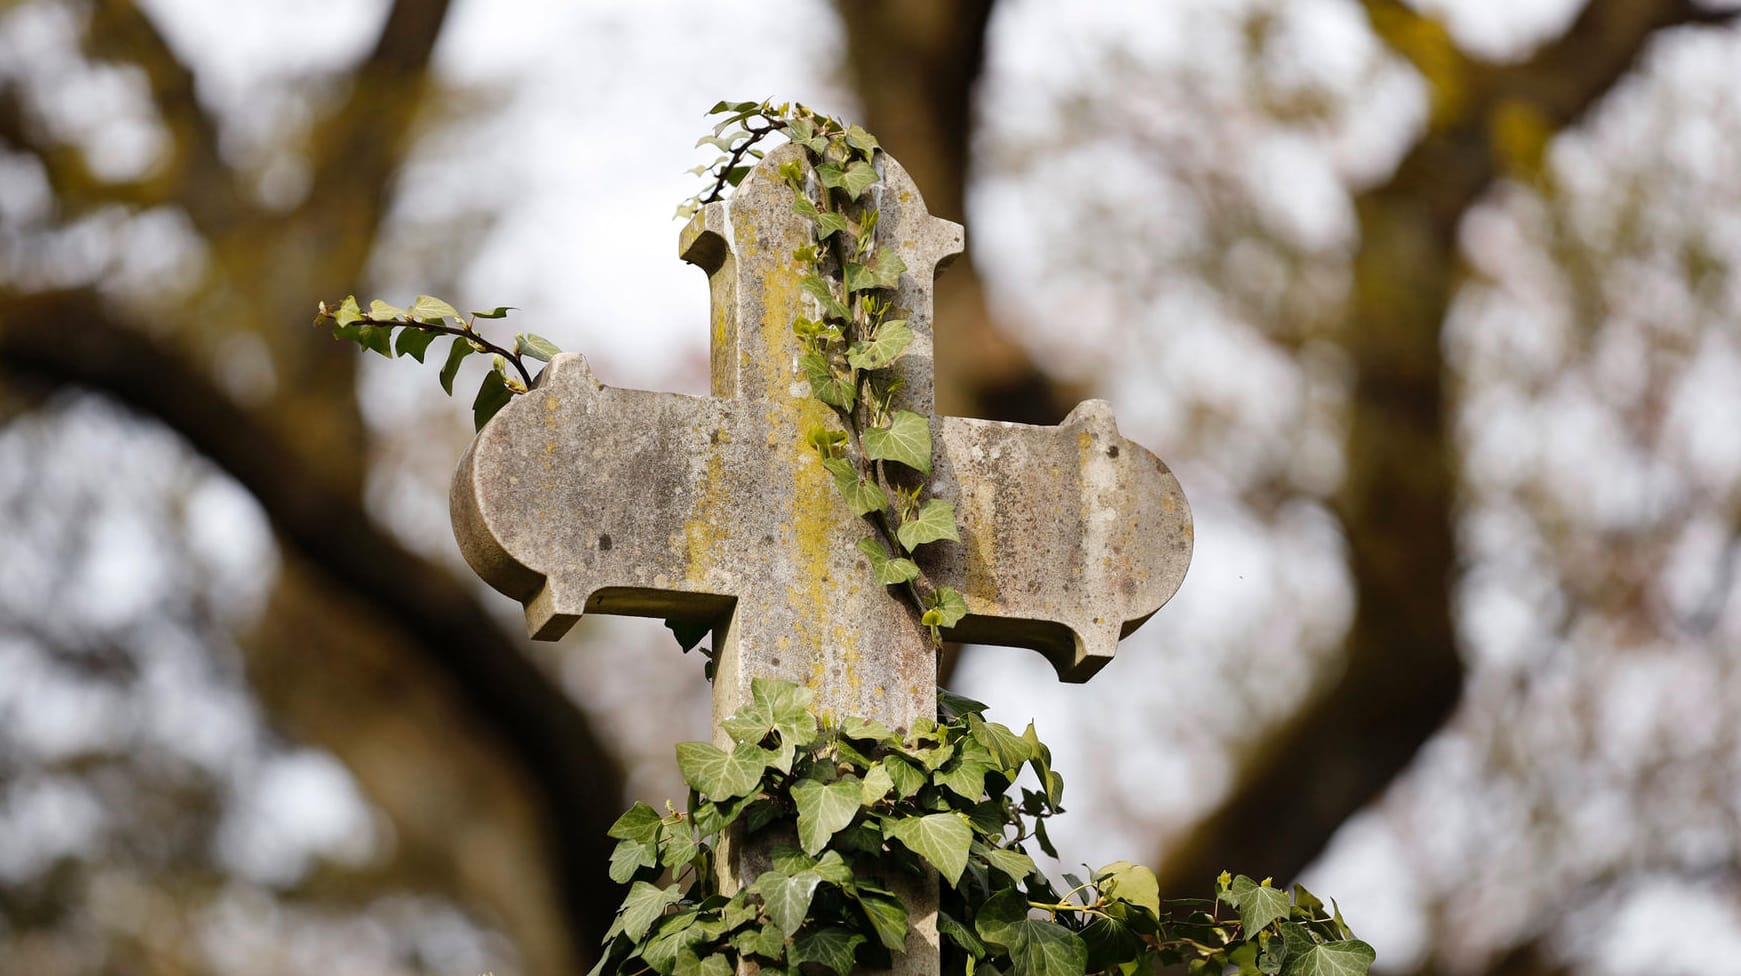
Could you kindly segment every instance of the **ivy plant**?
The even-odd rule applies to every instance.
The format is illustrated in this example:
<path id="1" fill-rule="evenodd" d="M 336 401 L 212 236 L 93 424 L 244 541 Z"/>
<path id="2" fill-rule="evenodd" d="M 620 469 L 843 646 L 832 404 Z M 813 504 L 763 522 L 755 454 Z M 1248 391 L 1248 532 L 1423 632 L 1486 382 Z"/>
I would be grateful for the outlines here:
<path id="1" fill-rule="evenodd" d="M 809 710 L 810 692 L 785 681 L 756 679 L 748 706 L 724 721 L 731 748 L 688 742 L 677 747 L 679 769 L 691 791 L 686 810 L 637 803 L 612 826 L 611 878 L 630 886 L 591 976 L 732 976 L 741 961 L 793 976 L 886 967 L 907 943 L 908 911 L 897 892 L 903 880 L 921 881 L 933 870 L 942 884 L 938 916 L 943 972 L 968 976 L 978 972 L 1028 976 L 1132 975 L 1163 965 L 1182 965 L 1192 974 L 1348 976 L 1366 973 L 1374 951 L 1351 935 L 1340 914 L 1297 885 L 1291 892 L 1245 876 L 1221 876 L 1213 899 L 1162 902 L 1151 870 L 1122 860 L 1065 880 L 1062 892 L 1037 868 L 1030 847 L 1056 857 L 1044 824 L 1061 810 L 1063 782 L 1031 724 L 1020 734 L 985 717 L 986 705 L 941 691 L 938 722 L 920 720 L 903 736 L 870 719 L 822 722 Z M 771 864 L 750 886 L 728 893 L 719 884 L 719 840 L 733 828 L 739 841 L 768 846 Z"/>

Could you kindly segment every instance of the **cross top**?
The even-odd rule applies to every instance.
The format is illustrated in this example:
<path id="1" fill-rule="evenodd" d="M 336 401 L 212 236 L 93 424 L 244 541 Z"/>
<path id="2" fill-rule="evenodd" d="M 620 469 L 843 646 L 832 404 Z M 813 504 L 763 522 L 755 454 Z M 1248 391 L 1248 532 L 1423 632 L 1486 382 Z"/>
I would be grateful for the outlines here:
<path id="1" fill-rule="evenodd" d="M 809 428 L 838 425 L 829 408 L 811 397 L 790 322 L 810 310 L 791 253 L 812 239 L 776 170 L 804 150 L 790 145 L 770 153 L 726 202 L 709 204 L 681 233 L 680 254 L 707 272 L 711 281 L 712 396 L 703 397 L 607 388 L 579 355 L 558 356 L 531 391 L 506 407 L 481 431 L 462 463 L 451 493 L 455 531 L 468 562 L 490 585 L 522 602 L 533 637 L 555 640 L 584 612 L 685 618 L 714 626 L 716 720 L 747 704 L 752 677 L 781 677 L 815 688 L 818 710 L 877 718 L 897 729 L 934 714 L 935 654 L 914 608 L 878 583 L 855 544 L 871 530 L 845 506 L 805 435 Z M 904 380 L 896 405 L 932 418 L 934 492 L 955 501 L 961 541 L 926 545 L 918 558 L 932 581 L 961 591 L 970 611 L 946 638 L 1038 649 L 1068 681 L 1084 681 L 1113 657 L 1117 642 L 1164 604 L 1181 583 L 1192 545 L 1190 513 L 1177 481 L 1159 458 L 1119 435 L 1107 404 L 1088 400 L 1055 428 L 936 416 L 932 410 L 932 299 L 934 274 L 963 249 L 962 227 L 928 214 L 916 185 L 893 158 L 882 155 L 877 246 L 895 249 L 906 265 L 893 301 L 915 337 L 896 366 Z"/>

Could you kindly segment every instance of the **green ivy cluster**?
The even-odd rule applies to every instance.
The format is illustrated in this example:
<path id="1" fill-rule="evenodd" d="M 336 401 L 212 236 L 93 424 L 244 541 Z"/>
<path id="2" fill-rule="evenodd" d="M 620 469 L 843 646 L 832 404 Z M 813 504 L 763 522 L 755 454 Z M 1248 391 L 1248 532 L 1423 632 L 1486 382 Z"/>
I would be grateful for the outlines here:
<path id="1" fill-rule="evenodd" d="M 476 329 L 476 319 L 502 319 L 513 307 L 505 306 L 462 314 L 448 302 L 426 295 L 417 297 L 409 307 L 399 308 L 376 298 L 365 313 L 354 296 L 348 296 L 336 306 L 318 302 L 315 325 L 330 327 L 334 339 L 347 340 L 390 359 L 403 354 L 423 363 L 427 348 L 441 335 L 454 337 L 438 378 L 449 396 L 461 363 L 474 352 L 494 354 L 494 368 L 484 376 L 472 405 L 475 429 L 479 429 L 516 395 L 528 391 L 534 380 L 526 360 L 548 361 L 561 351 L 551 341 L 530 333 L 518 333 L 511 349 L 492 342 Z"/>
<path id="2" fill-rule="evenodd" d="M 959 540 L 953 504 L 930 491 L 932 444 L 928 417 L 893 405 L 902 383 L 892 368 L 915 337 L 893 300 L 905 264 L 895 251 L 877 245 L 878 140 L 861 127 L 819 114 L 799 104 L 720 102 L 709 114 L 725 116 L 699 144 L 713 144 L 726 153 L 697 171 L 712 173 L 713 185 L 678 209 L 683 215 L 720 196 L 748 172 L 741 160 L 761 154 L 757 144 L 776 131 L 806 151 L 806 160 L 782 163 L 778 175 L 793 193 L 793 210 L 809 222 L 813 239 L 793 253 L 800 287 L 813 303 L 815 315 L 800 315 L 790 324 L 803 349 L 799 364 L 815 398 L 834 410 L 841 427 L 812 429 L 808 437 L 852 512 L 869 520 L 874 532 L 857 543 L 880 584 L 901 586 L 919 609 L 935 643 L 967 613 L 966 601 L 956 589 L 933 585 L 910 556 L 927 543 Z"/>
<path id="3" fill-rule="evenodd" d="M 922 880 L 933 869 L 943 882 L 938 920 L 944 973 L 1055 976 L 1151 971 L 1158 965 L 1184 964 L 1192 974 L 1343 976 L 1365 973 L 1373 951 L 1351 937 L 1341 918 L 1300 887 L 1291 894 L 1245 877 L 1221 877 L 1218 900 L 1162 903 L 1150 869 L 1120 861 L 1096 870 L 1061 894 L 1035 866 L 1028 843 L 1056 858 L 1045 831 L 1045 819 L 1059 812 L 1063 783 L 1031 724 L 1022 734 L 984 718 L 985 704 L 940 692 L 940 722 L 920 721 L 903 737 L 875 721 L 849 718 L 825 725 L 809 711 L 810 692 L 784 681 L 756 679 L 748 705 L 723 723 L 733 747 L 688 742 L 677 747 L 679 769 L 692 792 L 686 812 L 636 804 L 613 825 L 612 879 L 632 883 L 591 976 L 732 976 L 741 960 L 791 976 L 887 967 L 908 940 L 907 908 L 896 893 L 901 877 Z M 715 861 L 721 836 L 735 826 L 734 842 L 768 846 L 771 864 L 752 884 L 729 895 L 720 889 Z M 1025 768 L 1039 788 L 1016 785 Z"/>

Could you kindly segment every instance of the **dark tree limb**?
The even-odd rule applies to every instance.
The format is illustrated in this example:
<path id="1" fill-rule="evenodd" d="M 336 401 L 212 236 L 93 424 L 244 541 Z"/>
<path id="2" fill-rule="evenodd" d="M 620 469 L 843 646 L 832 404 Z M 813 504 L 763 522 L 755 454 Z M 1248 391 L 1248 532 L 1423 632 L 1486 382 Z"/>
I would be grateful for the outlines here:
<path id="1" fill-rule="evenodd" d="M 1456 478 L 1443 375 L 1441 327 L 1461 277 L 1455 239 L 1463 216 L 1500 178 L 1530 164 L 1494 144 L 1501 113 L 1527 112 L 1553 133 L 1573 123 L 1630 72 L 1658 30 L 1712 20 L 1706 11 L 1683 0 L 1598 0 L 1586 6 L 1565 34 L 1517 65 L 1496 65 L 1433 53 L 1433 32 L 1395 3 L 1368 2 L 1376 30 L 1441 84 L 1460 86 L 1450 98 L 1438 100 L 1430 127 L 1388 180 L 1356 198 L 1361 233 L 1344 336 L 1355 369 L 1345 483 L 1335 503 L 1348 543 L 1358 605 L 1341 670 L 1296 714 L 1246 758 L 1236 785 L 1181 843 L 1169 846 L 1160 859 L 1163 894 L 1195 893 L 1224 867 L 1291 879 L 1316 858 L 1340 824 L 1381 795 L 1457 708 L 1465 678 L 1448 602 L 1457 566 L 1453 532 Z"/>
<path id="2" fill-rule="evenodd" d="M 553 872 L 559 879 L 578 944 L 586 946 L 603 934 L 617 908 L 613 886 L 604 884 L 612 843 L 605 833 L 620 811 L 621 773 L 579 709 L 528 660 L 482 608 L 472 591 L 444 570 L 411 553 L 375 525 L 352 495 L 325 487 L 319 479 L 288 476 L 305 466 L 254 413 L 237 406 L 201 372 L 158 342 L 117 322 L 95 297 L 85 291 L 9 296 L 0 317 L 0 368 L 20 384 L 76 385 L 98 391 L 163 422 L 247 489 L 261 504 L 280 538 L 341 588 L 363 595 L 461 689 L 486 726 L 498 731 L 506 751 L 540 789 L 561 859 Z"/>

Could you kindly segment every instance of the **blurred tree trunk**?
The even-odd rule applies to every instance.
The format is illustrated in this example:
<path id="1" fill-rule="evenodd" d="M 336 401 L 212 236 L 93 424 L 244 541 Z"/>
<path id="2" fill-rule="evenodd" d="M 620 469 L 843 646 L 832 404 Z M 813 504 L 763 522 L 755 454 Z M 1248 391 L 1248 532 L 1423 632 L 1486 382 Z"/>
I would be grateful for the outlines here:
<path id="1" fill-rule="evenodd" d="M 1533 180 L 1551 135 L 1572 124 L 1629 72 L 1656 31 L 1681 24 L 1729 19 L 1680 0 L 1598 0 L 1586 6 L 1566 32 L 1517 65 L 1481 62 L 1456 49 L 1443 26 L 1392 0 L 1366 0 L 1375 33 L 1424 74 L 1432 89 L 1429 127 L 1388 180 L 1357 195 L 1360 236 L 1342 340 L 1355 370 L 1344 482 L 1335 504 L 1350 551 L 1358 607 L 1340 669 L 1306 706 L 1245 757 L 1235 786 L 1215 811 L 1159 856 L 1162 894 L 1193 894 L 1224 868 L 1293 878 L 1318 855 L 1338 827 L 1385 790 L 1454 711 L 1461 695 L 1464 673 L 1448 599 L 1457 572 L 1454 527 L 1457 473 L 1442 351 L 1442 326 L 1462 274 L 1456 240 L 1463 216 L 1501 176 Z"/>

